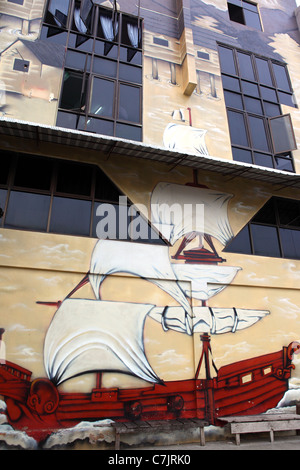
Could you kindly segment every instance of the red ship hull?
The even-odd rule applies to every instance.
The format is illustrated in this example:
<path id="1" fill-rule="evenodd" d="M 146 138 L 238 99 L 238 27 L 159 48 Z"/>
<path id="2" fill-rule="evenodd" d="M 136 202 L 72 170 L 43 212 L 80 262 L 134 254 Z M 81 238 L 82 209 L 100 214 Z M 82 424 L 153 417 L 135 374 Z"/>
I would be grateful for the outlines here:
<path id="1" fill-rule="evenodd" d="M 230 415 L 247 415 L 263 413 L 276 406 L 288 388 L 288 380 L 291 375 L 293 354 L 300 346 L 293 343 L 288 347 L 284 347 L 281 351 L 238 362 L 220 368 L 216 377 L 210 378 L 210 371 L 206 370 L 209 378 L 166 382 L 148 387 L 134 389 L 102 388 L 93 389 L 91 393 L 59 393 L 54 385 L 47 379 L 39 379 L 31 381 L 31 372 L 9 362 L 0 365 L 0 395 L 4 396 L 7 406 L 8 420 L 15 429 L 24 430 L 38 441 L 43 441 L 52 431 L 73 426 L 84 420 L 94 421 L 104 419 L 110 419 L 116 421 L 143 420 L 158 420 L 180 418 L 196 418 L 204 419 L 210 424 L 219 425 L 218 418 Z"/>

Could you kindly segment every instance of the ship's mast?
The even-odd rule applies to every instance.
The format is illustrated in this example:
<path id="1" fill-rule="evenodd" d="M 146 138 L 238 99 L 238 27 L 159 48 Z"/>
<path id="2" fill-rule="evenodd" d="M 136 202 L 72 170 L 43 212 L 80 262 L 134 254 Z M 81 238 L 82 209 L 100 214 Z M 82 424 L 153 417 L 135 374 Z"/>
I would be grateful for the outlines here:
<path id="1" fill-rule="evenodd" d="M 205 409 L 206 419 L 208 419 L 209 423 L 214 424 L 215 419 L 214 416 L 214 381 L 211 375 L 210 358 L 211 352 L 210 341 L 210 337 L 207 333 L 203 333 L 200 337 L 202 344 L 202 352 L 197 369 L 195 378 L 197 381 L 203 361 L 205 366 L 205 373 L 204 388 L 206 397 L 205 402 Z M 214 362 L 213 366 L 217 372 Z"/>

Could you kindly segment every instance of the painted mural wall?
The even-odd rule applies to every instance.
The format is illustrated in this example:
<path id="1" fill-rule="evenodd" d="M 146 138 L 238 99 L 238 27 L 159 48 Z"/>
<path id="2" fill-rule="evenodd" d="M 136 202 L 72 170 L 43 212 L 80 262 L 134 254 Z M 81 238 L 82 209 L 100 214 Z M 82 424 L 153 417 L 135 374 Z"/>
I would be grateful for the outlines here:
<path id="1" fill-rule="evenodd" d="M 19 430 L 32 425 L 34 438 L 43 440 L 51 432 L 87 419 L 160 419 L 197 416 L 216 426 L 218 417 L 251 409 L 255 412 L 294 405 L 299 395 L 300 365 L 296 342 L 300 341 L 299 292 L 298 288 L 300 261 L 232 253 L 223 250 L 272 196 L 291 198 L 290 190 L 239 178 L 223 177 L 212 172 L 197 171 L 197 185 L 192 170 L 178 166 L 171 170 L 167 165 L 111 155 L 109 159 L 98 153 L 14 141 L 7 137 L 1 141 L 1 148 L 97 164 L 133 204 L 141 205 L 141 211 L 167 243 L 159 245 L 24 231 L 0 228 L 0 279 L 2 340 L 0 351 L 1 369 L 0 392 L 7 405 L 5 413 L 10 424 Z M 210 44 L 205 42 L 203 31 L 208 30 L 220 41 L 243 47 L 250 39 L 241 27 L 234 28 L 226 16 L 226 1 L 198 2 L 191 0 L 190 26 L 181 31 L 177 23 L 181 13 L 171 2 L 141 2 L 142 10 L 152 27 L 144 30 L 144 142 L 225 158 L 232 158 L 215 38 Z M 62 76 L 63 52 L 41 48 L 38 37 L 45 2 L 25 0 L 22 7 L 2 0 L 0 5 L 2 17 L 0 76 L 4 91 L 3 116 L 52 125 L 55 121 Z M 290 15 L 295 5 L 290 1 L 284 3 L 289 27 L 274 31 L 274 21 L 266 22 L 258 51 L 288 62 L 297 100 L 298 31 Z M 182 209 L 182 204 L 199 204 L 203 210 L 198 218 L 175 216 L 167 211 L 155 211 L 155 204 L 167 203 Z M 281 14 L 283 3 L 259 1 L 262 16 Z M 158 13 L 171 20 L 168 35 L 159 34 Z M 289 108 L 297 137 L 299 133 L 297 108 Z M 261 399 L 246 393 L 254 384 L 262 388 Z M 28 71 L 19 71 L 17 59 L 30 62 Z M 242 406 L 232 400 L 232 390 L 245 399 Z M 214 407 L 207 399 L 207 389 L 214 389 Z M 208 376 L 204 361 L 205 357 L 211 361 Z M 300 200 L 300 192 L 294 189 L 292 198 Z M 292 154 L 298 166 L 297 151 Z M 69 295 L 80 282 L 80 289 Z M 119 1 L 120 10 L 126 2 Z M 201 60 L 196 51 L 203 52 Z M 13 375 L 11 367 L 19 372 Z"/>

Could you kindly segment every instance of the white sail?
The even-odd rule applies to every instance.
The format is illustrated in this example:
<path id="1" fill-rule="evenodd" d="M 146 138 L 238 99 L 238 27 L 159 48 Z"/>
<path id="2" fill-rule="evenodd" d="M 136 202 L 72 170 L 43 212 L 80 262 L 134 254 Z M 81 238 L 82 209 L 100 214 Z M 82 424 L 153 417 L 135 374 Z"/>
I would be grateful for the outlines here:
<path id="1" fill-rule="evenodd" d="M 189 314 L 187 321 L 192 313 L 190 303 L 178 283 L 169 259 L 169 255 L 168 246 L 152 245 L 122 241 L 108 240 L 99 240 L 96 244 L 91 258 L 89 278 L 91 284 L 96 298 L 100 299 L 100 287 L 106 276 L 117 273 L 126 273 L 138 276 L 151 282 L 158 286 L 174 298 L 185 310 Z"/>
<path id="2" fill-rule="evenodd" d="M 161 382 L 150 366 L 144 352 L 143 335 L 145 318 L 153 307 L 152 305 L 79 299 L 67 299 L 61 305 L 54 316 L 46 335 L 44 347 L 44 364 L 48 377 L 58 385 L 64 381 L 81 374 L 96 371 L 116 371 L 134 375 L 146 381 L 154 383 Z"/>
<path id="3" fill-rule="evenodd" d="M 172 263 L 171 265 L 180 285 L 186 296 L 205 301 L 219 293 L 231 283 L 240 269 L 240 267 L 211 265 Z"/>
<path id="4" fill-rule="evenodd" d="M 205 140 L 205 136 L 207 132 L 205 129 L 201 129 L 190 126 L 173 123 L 169 123 L 164 131 L 163 138 L 164 146 L 173 150 L 190 152 L 194 154 L 209 155 Z"/>
<path id="5" fill-rule="evenodd" d="M 247 328 L 251 326 L 270 313 L 266 310 L 258 310 L 231 308 L 214 308 L 203 306 L 203 307 L 193 307 L 193 319 L 192 334 L 197 333 L 221 334 L 230 332 L 234 333 L 239 330 Z M 154 307 L 149 313 L 149 317 L 162 324 L 163 329 L 166 331 L 169 329 L 182 333 L 187 333 L 185 325 L 185 311 L 180 307 L 169 307 L 165 308 L 159 307 Z"/>
<path id="6" fill-rule="evenodd" d="M 151 200 L 151 211 L 152 223 L 157 229 L 172 245 L 183 236 L 195 231 L 199 234 L 204 234 L 211 235 L 225 245 L 234 237 L 229 223 L 227 211 L 229 201 L 232 197 L 232 195 L 210 189 L 178 184 L 161 182 L 153 189 Z"/>

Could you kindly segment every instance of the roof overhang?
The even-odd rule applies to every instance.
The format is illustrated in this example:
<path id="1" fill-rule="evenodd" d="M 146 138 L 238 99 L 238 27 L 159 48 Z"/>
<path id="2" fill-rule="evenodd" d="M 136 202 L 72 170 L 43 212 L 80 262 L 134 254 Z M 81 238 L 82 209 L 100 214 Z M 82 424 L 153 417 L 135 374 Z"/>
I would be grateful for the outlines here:
<path id="1" fill-rule="evenodd" d="M 86 149 L 103 152 L 108 155 L 112 154 L 141 159 L 151 160 L 164 163 L 170 166 L 171 169 L 179 165 L 201 170 L 213 171 L 232 178 L 241 177 L 276 185 L 278 185 L 283 188 L 287 187 L 300 188 L 300 175 L 293 173 L 234 161 L 205 155 L 200 155 L 170 150 L 165 148 L 119 138 L 79 131 L 12 119 L 0 118 L 0 135 L 32 140 L 44 143 L 53 143 L 65 146 Z"/>

